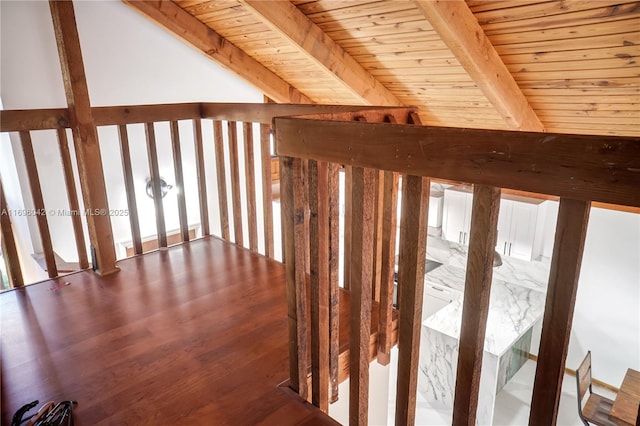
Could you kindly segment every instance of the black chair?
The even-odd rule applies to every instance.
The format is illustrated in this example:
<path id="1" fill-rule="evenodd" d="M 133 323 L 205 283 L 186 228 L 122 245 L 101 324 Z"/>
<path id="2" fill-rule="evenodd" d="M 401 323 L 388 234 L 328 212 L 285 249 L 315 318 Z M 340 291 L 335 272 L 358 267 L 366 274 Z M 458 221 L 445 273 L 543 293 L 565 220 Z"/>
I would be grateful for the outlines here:
<path id="1" fill-rule="evenodd" d="M 589 350 L 584 359 L 576 371 L 577 390 L 578 398 L 578 410 L 579 416 L 585 426 L 592 424 L 600 426 L 618 426 L 627 424 L 612 417 L 609 415 L 613 404 L 613 400 L 592 392 L 591 357 L 591 353 Z M 588 390 L 588 396 L 585 404 L 583 406 L 583 401 Z"/>

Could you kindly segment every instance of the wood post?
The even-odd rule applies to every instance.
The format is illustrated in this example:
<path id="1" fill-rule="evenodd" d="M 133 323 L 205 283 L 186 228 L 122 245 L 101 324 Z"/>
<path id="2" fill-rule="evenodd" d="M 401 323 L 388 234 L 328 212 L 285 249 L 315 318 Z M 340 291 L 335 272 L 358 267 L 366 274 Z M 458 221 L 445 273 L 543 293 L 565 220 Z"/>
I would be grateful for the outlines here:
<path id="1" fill-rule="evenodd" d="M 308 183 L 310 215 L 309 224 L 310 262 L 310 294 L 311 316 L 311 343 L 312 403 L 326 413 L 328 412 L 329 396 L 329 306 L 330 301 L 329 288 L 329 203 L 328 180 L 328 164 L 324 162 L 317 162 L 310 159 L 308 171 L 309 176 Z"/>
<path id="2" fill-rule="evenodd" d="M 494 256 L 497 234 L 497 224 L 500 201 L 500 188 L 480 185 L 475 185 L 474 189 L 469 248 L 464 294 L 462 319 L 459 343 L 459 351 L 453 413 L 453 425 L 475 425 L 485 336 L 489 305 Z"/>
<path id="3" fill-rule="evenodd" d="M 335 163 L 329 163 L 328 168 L 329 222 L 329 290 L 330 296 L 329 317 L 330 327 L 329 325 L 330 344 L 329 353 L 330 385 L 331 389 L 330 396 L 330 402 L 338 401 L 339 372 L 339 258 L 340 254 L 339 250 L 340 246 L 339 233 L 339 165 Z"/>
<path id="4" fill-rule="evenodd" d="M 2 242 L 2 252 L 4 256 L 10 285 L 13 288 L 24 286 L 24 282 L 18 254 L 12 228 L 10 211 L 5 198 L 1 177 L 0 175 L 0 239 Z"/>
<path id="5" fill-rule="evenodd" d="M 307 338 L 307 310 L 305 276 L 306 267 L 305 262 L 305 255 L 304 222 L 305 210 L 303 200 L 302 169 L 302 160 L 289 157 L 280 157 L 281 183 L 282 223 L 286 260 L 286 283 L 287 311 L 289 323 L 289 351 L 290 383 L 292 388 L 304 399 L 308 399 L 307 368 L 308 351 Z"/>
<path id="6" fill-rule="evenodd" d="M 537 366 L 529 421 L 529 425 L 553 425 L 556 421 L 573 316 L 590 209 L 591 202 L 561 198 L 560 203 L 551 265 Z"/>
<path id="7" fill-rule="evenodd" d="M 58 274 L 49 228 L 37 167 L 30 132 L 26 131 L 19 132 L 24 157 L 33 205 L 35 210 L 37 223 L 48 275 L 51 278 L 56 277 Z"/>
<path id="8" fill-rule="evenodd" d="M 163 199 L 161 189 L 158 161 L 154 125 L 153 121 L 145 124 L 145 132 L 147 144 L 147 151 L 150 175 L 150 180 L 155 210 L 158 247 L 167 247 L 166 224 L 165 226 Z"/>
<path id="9" fill-rule="evenodd" d="M 108 204 L 97 132 L 93 119 L 90 102 L 73 5 L 72 1 L 49 1 L 60 61 L 69 111 L 69 120 L 73 135 L 84 205 L 86 210 L 106 212 L 103 214 L 86 216 L 91 244 L 95 254 L 94 270 L 102 275 L 107 275 L 118 271 L 110 218 L 108 214 Z"/>
<path id="10" fill-rule="evenodd" d="M 351 250 L 345 254 L 351 259 L 350 278 L 351 303 L 350 310 L 350 386 L 349 409 L 349 422 L 351 426 L 368 424 L 369 369 L 370 359 L 370 342 L 371 288 L 373 268 L 373 229 L 375 170 L 358 167 L 352 167 L 351 199 L 353 208 L 351 218 Z"/>
<path id="11" fill-rule="evenodd" d="M 75 212 L 80 211 L 75 181 L 73 173 L 73 168 L 67 138 L 66 129 L 58 129 L 57 133 L 65 181 L 65 184 L 70 211 Z M 89 268 L 89 264 L 87 256 L 87 252 L 82 224 L 82 220 L 80 214 L 72 214 L 71 218 L 78 257 L 80 270 Z"/>
<path id="12" fill-rule="evenodd" d="M 263 214 L 264 237 L 265 245 L 265 255 L 273 259 L 275 255 L 273 217 L 273 204 L 271 165 L 271 149 L 270 144 L 271 126 L 267 124 L 260 124 L 260 139 L 262 174 L 262 192 Z"/>
<path id="13" fill-rule="evenodd" d="M 397 425 L 415 425 L 415 415 L 420 337 L 424 281 L 424 271 L 426 255 L 428 212 L 430 182 L 428 178 L 407 175 L 403 177 L 402 196 L 402 206 L 398 274 L 398 283 L 400 301 L 400 312 L 398 336 L 398 345 L 399 353 L 395 420 Z"/>
<path id="14" fill-rule="evenodd" d="M 143 253 L 138 214 L 134 183 L 131 162 L 127 126 L 123 124 L 119 126 L 119 137 L 122 163 L 125 189 L 127 200 L 128 210 L 132 236 L 135 254 L 138 255 Z"/>
<path id="15" fill-rule="evenodd" d="M 246 199 L 248 222 L 249 246 L 250 250 L 258 252 L 257 218 L 256 205 L 255 180 L 254 147 L 253 144 L 253 122 L 243 122 L 243 136 L 244 148 L 245 170 L 245 177 Z"/>
<path id="16" fill-rule="evenodd" d="M 195 155 L 197 176 L 198 188 L 202 234 L 205 236 L 210 235 L 208 203 L 206 184 L 206 176 L 205 169 L 204 152 L 202 134 L 201 119 L 193 119 L 194 133 Z"/>
<path id="17" fill-rule="evenodd" d="M 382 234 L 382 253 L 380 303 L 380 308 L 378 330 L 378 352 L 377 359 L 380 364 L 387 365 L 390 361 L 390 351 L 392 344 L 392 317 L 395 263 L 397 216 L 397 201 L 399 178 L 399 174 L 385 170 L 383 179 Z"/>
<path id="18" fill-rule="evenodd" d="M 237 124 L 235 121 L 228 121 L 228 136 L 230 163 L 231 186 L 232 198 L 232 207 L 234 226 L 234 243 L 242 247 L 244 244 L 243 235 L 242 212 L 240 188 L 239 159 L 238 151 Z"/>
<path id="19" fill-rule="evenodd" d="M 227 188 L 226 181 L 224 150 L 223 136 L 222 131 L 222 122 L 218 120 L 213 122 L 214 134 L 214 142 L 216 162 L 216 169 L 218 192 L 219 212 L 220 216 L 221 234 L 222 238 L 228 241 L 230 241 Z"/>
<path id="20" fill-rule="evenodd" d="M 170 124 L 171 128 L 171 140 L 175 179 L 175 184 L 177 188 L 177 196 L 180 230 L 181 238 L 183 242 L 189 242 L 189 234 L 184 183 L 182 162 L 181 147 L 178 122 L 176 120 L 172 120 Z"/>

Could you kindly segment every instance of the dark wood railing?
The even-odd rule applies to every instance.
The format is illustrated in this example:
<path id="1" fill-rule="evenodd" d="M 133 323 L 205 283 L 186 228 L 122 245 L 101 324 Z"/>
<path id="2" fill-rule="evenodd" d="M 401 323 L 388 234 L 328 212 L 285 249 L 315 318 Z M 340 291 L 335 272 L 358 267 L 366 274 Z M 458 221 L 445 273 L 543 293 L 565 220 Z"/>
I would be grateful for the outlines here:
<path id="1" fill-rule="evenodd" d="M 462 129 L 407 125 L 408 117 L 383 120 L 380 112 L 366 111 L 348 116 L 282 117 L 274 119 L 277 151 L 281 158 L 282 198 L 285 233 L 290 330 L 291 373 L 292 386 L 306 397 L 307 352 L 311 347 L 312 401 L 323 409 L 325 388 L 327 324 L 326 288 L 335 285 L 327 275 L 327 256 L 318 252 L 326 250 L 330 227 L 320 205 L 327 205 L 327 188 L 333 188 L 327 165 L 338 164 L 351 168 L 346 217 L 350 222 L 350 271 L 347 275 L 351 292 L 350 369 L 350 425 L 367 425 L 368 366 L 367 349 L 368 314 L 371 297 L 371 279 L 374 269 L 374 232 L 376 197 L 375 177 L 384 171 L 382 240 L 388 242 L 383 247 L 381 309 L 390 309 L 387 291 L 393 250 L 388 229 L 393 229 L 394 173 L 402 174 L 402 206 L 398 272 L 399 306 L 400 315 L 398 337 L 399 356 L 395 424 L 414 425 L 418 352 L 419 348 L 430 177 L 474 184 L 473 208 L 452 422 L 457 425 L 475 424 L 483 346 L 488 310 L 501 188 L 558 196 L 560 204 L 529 423 L 533 425 L 555 425 L 590 206 L 593 201 L 635 207 L 640 207 L 640 138 L 589 136 Z M 318 222 L 310 236 L 312 273 L 311 312 L 311 345 L 307 343 L 304 246 L 304 193 L 312 200 L 311 218 Z M 303 179 L 303 162 L 309 162 L 310 178 Z M 381 352 L 389 346 L 384 338 L 380 339 Z"/>
<path id="2" fill-rule="evenodd" d="M 264 255 L 275 258 L 274 226 L 272 205 L 271 164 L 271 121 L 275 116 L 324 113 L 336 116 L 353 111 L 355 107 L 341 106 L 259 104 L 186 103 L 179 104 L 95 107 L 91 111 L 96 130 L 116 125 L 132 241 L 133 254 L 141 254 L 145 249 L 141 233 L 138 206 L 140 200 L 136 200 L 131 153 L 135 145 L 143 144 L 147 153 L 155 212 L 157 247 L 165 247 L 169 244 L 160 185 L 157 139 L 165 128 L 157 123 L 168 123 L 169 127 L 179 221 L 179 239 L 184 242 L 190 239 L 184 188 L 183 157 L 185 143 L 194 145 L 200 224 L 203 236 L 211 233 L 210 218 L 212 205 L 218 204 L 221 237 L 258 252 L 258 198 L 263 205 Z M 74 230 L 79 269 L 89 268 L 83 221 L 85 221 L 91 238 L 114 250 L 113 232 L 103 232 L 103 228 L 91 224 L 96 220 L 106 218 L 92 215 L 78 214 L 87 211 L 110 212 L 108 204 L 88 204 L 85 196 L 84 210 L 79 208 L 79 189 L 75 185 L 73 162 L 81 179 L 83 175 L 92 176 L 91 170 L 83 170 L 84 163 L 71 158 L 67 137 L 71 121 L 68 109 L 10 110 L 1 112 L 0 132 L 16 132 L 23 150 L 34 210 L 43 214 L 36 216 L 47 272 L 50 277 L 58 276 L 55 252 L 49 230 L 49 222 L 36 161 L 31 140 L 32 132 L 48 132 L 56 135 L 60 150 L 62 173 L 65 179 L 69 211 L 78 213 L 69 215 Z M 215 164 L 218 194 L 218 200 L 208 200 L 206 172 L 207 164 Z M 117 271 L 114 256 L 104 255 L 108 250 L 92 251 L 94 262 L 101 266 L 102 271 Z M 214 150 L 204 149 L 202 121 L 212 121 Z M 189 120 L 193 126 L 193 141 L 181 140 L 178 122 Z M 130 135 L 130 125 L 144 125 L 145 140 L 133 140 Z M 107 190 L 102 176 L 93 176 L 91 184 Z M 245 171 L 244 201 L 240 185 L 240 169 L 242 163 Z M 254 159 L 257 154 L 261 165 L 261 179 L 257 179 Z M 259 138 L 259 154 L 253 152 L 255 138 Z M 243 218 L 247 219 L 247 236 L 243 231 Z M 231 188 L 229 201 L 226 187 Z M 238 152 L 244 153 L 241 159 Z"/>
<path id="3" fill-rule="evenodd" d="M 203 235 L 211 234 L 211 207 L 217 202 L 221 237 L 258 252 L 257 200 L 264 204 L 264 256 L 275 257 L 271 183 L 271 124 L 275 122 L 275 140 L 280 159 L 283 241 L 287 275 L 291 387 L 324 410 L 337 398 L 337 383 L 350 375 L 350 423 L 367 424 L 368 368 L 372 358 L 388 364 L 390 347 L 398 336 L 399 352 L 396 424 L 413 424 L 424 273 L 429 185 L 429 178 L 474 184 L 474 200 L 454 409 L 454 424 L 474 424 L 490 288 L 500 188 L 560 196 L 560 208 L 529 424 L 552 424 L 556 415 L 588 216 L 591 201 L 640 207 L 640 140 L 636 138 L 564 135 L 444 128 L 421 126 L 412 109 L 307 105 L 195 103 L 91 108 L 94 127 L 117 126 L 134 253 L 144 252 L 133 179 L 130 147 L 145 144 L 153 185 L 158 247 L 169 245 L 160 193 L 156 123 L 168 122 L 176 187 L 184 187 L 183 154 L 186 142 L 194 145 L 200 222 Z M 30 133 L 42 130 L 57 134 L 70 210 L 80 210 L 68 144 L 69 112 L 65 109 L 0 112 L 0 132 L 18 132 L 35 208 L 46 211 Z M 116 271 L 116 263 L 103 248 L 114 245 L 113 233 L 92 225 L 95 216 L 71 216 L 81 269 L 88 266 L 81 221 L 86 220 L 92 242 L 98 239 L 103 246 L 93 258 L 106 271 Z M 339 316 L 338 260 L 342 256 L 345 262 L 344 285 L 350 292 L 349 346 L 341 348 L 338 337 Z M 392 298 L 396 247 L 398 176 L 402 175 L 402 206 L 398 272 L 399 288 L 399 324 L 394 329 Z M 0 218 L 3 247 L 14 286 L 22 285 L 9 216 Z M 49 276 L 58 276 L 46 214 L 37 218 Z M 341 251 L 338 233 L 340 191 L 337 178 L 345 172 L 345 242 Z M 183 190 L 177 196 L 181 242 L 191 239 Z M 217 201 L 207 198 L 206 164 L 216 164 Z M 254 139 L 260 137 L 261 187 L 256 182 Z M 246 167 L 246 213 L 242 211 L 239 165 Z M 191 141 L 181 138 L 178 121 L 191 120 L 194 129 Z M 146 140 L 132 140 L 127 125 L 143 124 Z M 203 122 L 211 120 L 213 149 L 205 149 Z M 82 161 L 75 161 L 80 176 L 92 176 Z M 0 185 L 0 208 L 9 209 Z M 107 191 L 102 177 L 91 186 Z M 92 204 L 90 208 L 109 212 L 109 206 Z M 244 216 L 248 218 L 247 236 L 243 231 Z"/>

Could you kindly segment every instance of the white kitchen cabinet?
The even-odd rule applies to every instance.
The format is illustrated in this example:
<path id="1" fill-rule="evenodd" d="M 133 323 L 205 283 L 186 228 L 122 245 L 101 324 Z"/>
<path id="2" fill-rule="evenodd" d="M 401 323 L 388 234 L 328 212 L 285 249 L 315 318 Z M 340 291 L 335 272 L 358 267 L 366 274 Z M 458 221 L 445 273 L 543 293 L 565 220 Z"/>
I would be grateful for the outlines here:
<path id="1" fill-rule="evenodd" d="M 422 314 L 422 319 L 423 321 L 431 316 L 449 304 L 456 297 L 453 290 L 425 282 L 424 286 L 424 290 Z"/>
<path id="2" fill-rule="evenodd" d="M 451 187 L 445 189 L 443 212 L 442 230 L 444 239 L 457 243 L 464 244 L 468 244 L 471 219 L 472 201 L 473 195 L 470 189 L 459 187 Z"/>
<path id="3" fill-rule="evenodd" d="M 542 254 L 544 215 L 540 206 L 544 201 L 539 199 L 507 194 L 502 196 L 498 222 L 496 250 L 499 254 L 529 261 Z M 471 189 L 460 187 L 445 188 L 442 230 L 444 238 L 453 242 L 468 245 L 471 221 L 472 201 L 473 195 Z"/>
<path id="4" fill-rule="evenodd" d="M 444 201 L 443 192 L 439 191 L 433 191 L 433 189 L 430 193 L 429 207 L 428 218 L 428 227 L 439 228 L 443 225 L 442 224 L 443 205 Z"/>
<path id="5" fill-rule="evenodd" d="M 536 258 L 541 254 L 542 246 L 542 234 L 544 222 L 544 216 L 541 211 L 540 206 L 544 200 L 520 196 L 506 195 L 501 199 L 500 211 L 498 221 L 498 233 L 496 245 L 496 251 L 500 254 L 528 261 Z"/>

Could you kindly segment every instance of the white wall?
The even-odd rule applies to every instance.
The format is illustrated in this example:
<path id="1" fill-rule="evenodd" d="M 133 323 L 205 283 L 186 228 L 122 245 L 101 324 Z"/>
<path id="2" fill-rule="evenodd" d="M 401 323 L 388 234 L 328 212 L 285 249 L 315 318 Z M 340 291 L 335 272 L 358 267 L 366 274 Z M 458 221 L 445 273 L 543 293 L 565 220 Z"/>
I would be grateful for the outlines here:
<path id="1" fill-rule="evenodd" d="M 574 369 L 579 365 L 588 350 L 592 350 L 592 365 L 594 377 L 614 386 L 620 385 L 627 368 L 640 369 L 640 215 L 597 208 L 592 208 L 590 215 L 574 315 L 573 325 L 566 367 Z"/>
<path id="2" fill-rule="evenodd" d="M 92 106 L 206 101 L 215 102 L 262 102 L 263 94 L 119 1 L 87 1 L 74 4 Z M 48 3 L 40 1 L 2 1 L 0 5 L 0 93 L 6 109 L 66 107 L 60 68 Z M 47 208 L 68 209 L 66 198 L 60 194 L 64 184 L 56 140 L 53 132 L 33 132 L 35 152 Z M 155 234 L 155 223 L 151 200 L 143 192 L 149 174 L 142 126 L 129 126 L 134 178 L 143 236 Z M 116 128 L 101 128 L 99 134 L 110 209 L 126 209 L 126 203 Z M 188 215 L 191 223 L 199 222 L 191 122 L 180 122 L 180 130 L 183 141 L 183 155 Z M 70 219 L 51 216 L 50 225 L 54 248 L 65 260 L 74 260 L 76 256 Z M 161 175 L 174 185 L 168 126 L 164 123 L 156 126 Z M 7 192 L 21 193 L 28 208 L 31 204 L 29 192 L 25 184 L 23 160 L 17 139 L 12 135 L 14 162 L 23 187 L 7 188 Z M 217 207 L 213 201 L 217 199 L 214 164 L 207 164 L 207 173 L 211 227 L 214 232 L 219 229 Z M 113 216 L 114 240 L 131 240 L 128 218 Z M 178 228 L 175 195 L 165 198 L 167 229 Z M 203 126 L 206 160 L 213 160 L 212 132 L 211 124 L 204 121 Z M 31 225 L 33 246 L 39 245 L 34 221 Z"/>

